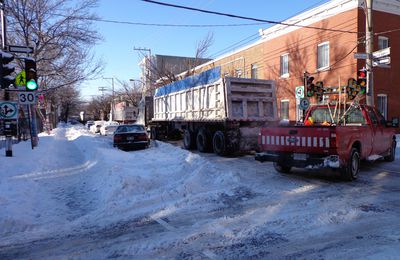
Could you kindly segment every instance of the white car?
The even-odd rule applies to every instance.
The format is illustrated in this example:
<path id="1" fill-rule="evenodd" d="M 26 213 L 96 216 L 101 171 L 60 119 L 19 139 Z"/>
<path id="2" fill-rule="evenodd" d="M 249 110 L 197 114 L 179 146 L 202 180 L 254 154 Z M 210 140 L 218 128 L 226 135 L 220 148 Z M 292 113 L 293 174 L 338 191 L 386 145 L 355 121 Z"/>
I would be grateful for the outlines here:
<path id="1" fill-rule="evenodd" d="M 112 135 L 118 126 L 119 124 L 116 122 L 106 122 L 105 124 L 100 127 L 100 134 L 103 135 L 107 136 L 108 135 Z"/>
<path id="2" fill-rule="evenodd" d="M 93 125 L 91 126 L 90 127 L 90 131 L 93 133 L 99 133 L 100 131 L 101 126 L 105 124 L 105 121 L 95 121 Z"/>

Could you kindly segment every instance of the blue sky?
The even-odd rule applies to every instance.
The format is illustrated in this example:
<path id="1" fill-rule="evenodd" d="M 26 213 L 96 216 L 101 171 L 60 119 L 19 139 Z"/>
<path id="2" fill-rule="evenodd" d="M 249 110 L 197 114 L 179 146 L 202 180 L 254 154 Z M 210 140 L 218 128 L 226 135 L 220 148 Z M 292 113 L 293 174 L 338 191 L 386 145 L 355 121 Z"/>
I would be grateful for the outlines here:
<path id="1" fill-rule="evenodd" d="M 113 77 L 127 82 L 131 79 L 139 79 L 140 73 L 138 64 L 143 55 L 139 51 L 135 51 L 134 47 L 146 48 L 151 49 L 152 54 L 180 56 L 194 56 L 198 42 L 204 39 L 208 33 L 212 33 L 214 41 L 208 52 L 208 56 L 215 57 L 229 51 L 228 47 L 250 38 L 257 39 L 258 29 L 270 27 L 270 24 L 261 24 L 248 26 L 230 27 L 210 27 L 206 28 L 186 27 L 168 27 L 148 26 L 95 22 L 94 25 L 103 37 L 103 41 L 94 47 L 95 54 L 105 62 L 103 77 Z M 101 19 L 140 23 L 187 25 L 224 24 L 251 24 L 256 22 L 219 16 L 147 3 L 139 0 L 100 0 L 99 7 L 94 11 Z M 282 0 L 278 1 L 266 0 L 202 0 L 158 0 L 160 1 L 180 5 L 249 17 L 277 21 L 284 20 L 301 12 L 329 1 L 327 0 Z M 81 94 L 86 99 L 90 99 L 94 95 L 101 95 L 98 87 L 107 87 L 111 90 L 111 80 L 100 79 L 86 82 L 82 85 Z M 115 89 L 119 86 L 115 79 Z"/>

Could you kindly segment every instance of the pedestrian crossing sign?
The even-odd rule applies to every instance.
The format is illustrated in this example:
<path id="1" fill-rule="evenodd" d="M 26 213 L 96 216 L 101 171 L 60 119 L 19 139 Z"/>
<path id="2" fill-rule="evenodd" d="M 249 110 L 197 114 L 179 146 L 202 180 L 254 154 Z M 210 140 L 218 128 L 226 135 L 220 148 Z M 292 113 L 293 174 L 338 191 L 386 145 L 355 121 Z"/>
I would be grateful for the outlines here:
<path id="1" fill-rule="evenodd" d="M 15 80 L 15 85 L 18 86 L 25 87 L 26 85 L 26 74 L 24 69 L 23 71 L 22 71 L 16 75 Z"/>

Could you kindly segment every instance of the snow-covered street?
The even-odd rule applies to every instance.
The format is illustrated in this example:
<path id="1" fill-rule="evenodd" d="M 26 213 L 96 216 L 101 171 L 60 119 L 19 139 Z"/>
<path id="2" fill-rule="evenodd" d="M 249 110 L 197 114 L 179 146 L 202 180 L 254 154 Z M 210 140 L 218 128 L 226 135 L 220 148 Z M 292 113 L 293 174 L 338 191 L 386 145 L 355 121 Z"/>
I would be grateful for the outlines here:
<path id="1" fill-rule="evenodd" d="M 270 163 L 259 163 L 250 155 L 236 158 L 218 157 L 212 154 L 193 153 L 170 144 L 157 141 L 149 149 L 126 152 L 113 148 L 111 138 L 92 134 L 81 126 L 66 125 L 54 129 L 51 135 L 44 134 L 40 136 L 39 146 L 32 150 L 29 142 L 22 142 L 13 146 L 13 157 L 4 157 L 4 150 L 0 150 L 0 259 L 157 259 L 162 258 L 195 259 L 291 258 L 298 259 L 396 259 L 400 254 L 400 145 L 398 141 L 395 163 L 380 162 L 363 164 L 358 180 L 350 183 L 341 181 L 330 173 L 311 172 L 296 170 L 291 174 L 284 175 L 276 172 Z"/>

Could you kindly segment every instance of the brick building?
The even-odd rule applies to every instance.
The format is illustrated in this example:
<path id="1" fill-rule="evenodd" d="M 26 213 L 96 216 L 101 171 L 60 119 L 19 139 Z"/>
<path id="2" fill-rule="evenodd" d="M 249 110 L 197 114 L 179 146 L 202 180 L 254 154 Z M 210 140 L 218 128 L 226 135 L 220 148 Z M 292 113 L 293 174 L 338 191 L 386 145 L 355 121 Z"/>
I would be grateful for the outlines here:
<path id="1" fill-rule="evenodd" d="M 305 70 L 316 79 L 314 81 L 322 81 L 325 86 L 346 86 L 348 79 L 357 77 L 357 71 L 365 66 L 365 60 L 355 58 L 353 53 L 365 53 L 365 23 L 364 0 L 333 0 L 324 4 L 293 17 L 283 22 L 285 24 L 293 24 L 297 26 L 276 25 L 264 30 L 260 30 L 260 38 L 257 42 L 225 55 L 199 66 L 197 70 L 201 71 L 216 66 L 220 66 L 223 75 L 277 80 L 277 87 L 278 109 L 280 117 L 295 120 L 299 119 L 295 87 L 303 85 L 303 74 Z M 395 0 L 374 0 L 373 20 L 374 42 L 374 51 L 390 47 L 390 55 L 391 61 L 389 65 L 373 68 L 374 86 L 374 103 L 387 119 L 400 116 L 400 68 L 400 2 Z"/>

